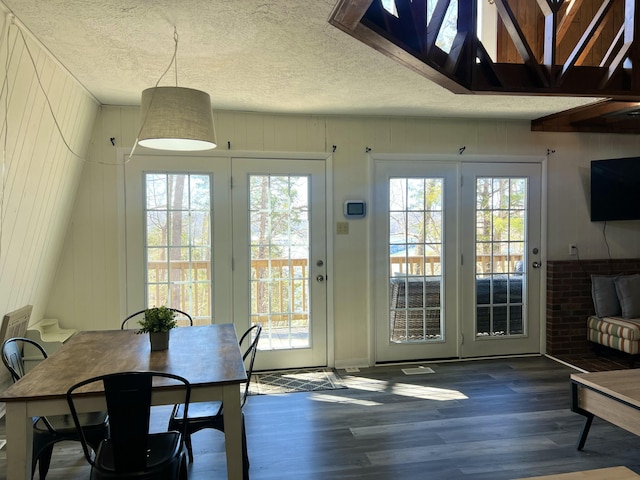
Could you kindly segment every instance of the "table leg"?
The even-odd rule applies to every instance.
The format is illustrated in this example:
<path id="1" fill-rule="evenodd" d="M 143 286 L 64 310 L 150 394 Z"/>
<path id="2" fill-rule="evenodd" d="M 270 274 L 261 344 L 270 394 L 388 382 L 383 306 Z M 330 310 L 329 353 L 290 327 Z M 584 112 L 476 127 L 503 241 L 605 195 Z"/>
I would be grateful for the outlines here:
<path id="1" fill-rule="evenodd" d="M 594 416 L 593 414 L 581 408 L 578 403 L 578 386 L 575 382 L 571 382 L 571 411 L 577 413 L 586 417 L 578 439 L 577 446 L 577 450 L 582 450 L 584 446 L 593 420 Z"/>
<path id="2" fill-rule="evenodd" d="M 227 465 L 228 480 L 240 480 L 243 478 L 242 449 L 242 414 L 240 402 L 240 389 L 238 384 L 231 384 L 223 386 L 224 424 Z"/>
<path id="3" fill-rule="evenodd" d="M 585 420 L 578 440 L 577 445 L 577 450 L 582 450 L 586 441 L 587 436 L 589 432 L 590 427 L 594 417 L 591 413 L 585 416 Z"/>
<path id="4" fill-rule="evenodd" d="M 26 404 L 19 402 L 8 402 L 6 405 L 6 434 L 7 442 L 6 446 L 7 458 L 7 480 L 31 480 L 32 445 L 33 439 L 33 422 L 31 418 L 27 417 Z"/>

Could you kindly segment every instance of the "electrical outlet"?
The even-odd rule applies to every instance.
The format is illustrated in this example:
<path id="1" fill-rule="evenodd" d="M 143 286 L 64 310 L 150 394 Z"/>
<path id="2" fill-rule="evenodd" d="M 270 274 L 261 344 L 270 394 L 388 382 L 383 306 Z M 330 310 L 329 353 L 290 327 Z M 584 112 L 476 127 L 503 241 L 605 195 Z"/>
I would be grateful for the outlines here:
<path id="1" fill-rule="evenodd" d="M 573 244 L 569 244 L 569 255 L 571 256 L 573 256 L 577 255 L 577 245 Z"/>

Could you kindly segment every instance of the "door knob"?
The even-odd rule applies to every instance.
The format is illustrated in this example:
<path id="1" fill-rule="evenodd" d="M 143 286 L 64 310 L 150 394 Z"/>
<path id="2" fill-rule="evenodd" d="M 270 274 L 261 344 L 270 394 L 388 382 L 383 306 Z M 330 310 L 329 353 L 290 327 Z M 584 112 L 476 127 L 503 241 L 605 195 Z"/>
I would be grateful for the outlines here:
<path id="1" fill-rule="evenodd" d="M 539 262 L 535 261 L 534 263 L 533 261 L 532 267 L 537 269 L 541 268 L 542 265 L 541 262 Z"/>
<path id="2" fill-rule="evenodd" d="M 321 283 L 322 282 L 326 279 L 325 278 L 323 275 L 317 275 L 316 280 Z"/>

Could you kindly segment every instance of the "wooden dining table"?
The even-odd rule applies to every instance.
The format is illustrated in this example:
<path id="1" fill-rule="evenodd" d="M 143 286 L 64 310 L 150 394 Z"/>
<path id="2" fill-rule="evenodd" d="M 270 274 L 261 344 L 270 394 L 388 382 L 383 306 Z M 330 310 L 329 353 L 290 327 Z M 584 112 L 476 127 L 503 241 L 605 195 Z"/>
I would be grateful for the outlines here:
<path id="1" fill-rule="evenodd" d="M 155 371 L 171 373 L 185 377 L 192 385 L 191 402 L 202 402 L 220 400 L 224 402 L 224 426 L 228 479 L 242 479 L 242 425 L 239 384 L 246 381 L 247 377 L 234 326 L 230 324 L 212 325 L 176 328 L 171 331 L 169 349 L 162 351 L 151 351 L 148 335 L 129 330 L 82 331 L 75 335 L 59 349 L 18 381 L 0 394 L 0 402 L 6 402 L 7 480 L 30 480 L 33 432 L 32 417 L 70 413 L 65 394 L 68 388 L 83 379 L 114 372 L 133 371 Z M 184 391 L 160 385 L 153 388 L 152 401 L 153 405 L 169 405 L 180 402 Z M 107 410 L 103 391 L 81 398 L 77 409 L 83 412 Z"/>

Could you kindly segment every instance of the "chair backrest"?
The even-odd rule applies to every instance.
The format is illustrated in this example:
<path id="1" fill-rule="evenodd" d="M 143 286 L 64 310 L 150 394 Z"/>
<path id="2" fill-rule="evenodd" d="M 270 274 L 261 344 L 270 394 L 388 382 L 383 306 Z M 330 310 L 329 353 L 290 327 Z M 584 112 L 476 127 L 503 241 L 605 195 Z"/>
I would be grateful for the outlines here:
<path id="1" fill-rule="evenodd" d="M 6 340 L 2 346 L 2 360 L 5 366 L 11 374 L 13 382 L 18 381 L 26 372 L 23 357 L 24 345 L 29 344 L 35 347 L 41 354 L 43 359 L 47 358 L 46 352 L 42 346 L 33 340 L 22 337 L 14 337 Z"/>
<path id="2" fill-rule="evenodd" d="M 262 325 L 256 324 L 250 327 L 242 336 L 239 342 L 241 350 L 245 344 L 246 346 L 243 355 L 243 359 L 247 373 L 247 379 L 241 400 L 241 405 L 244 406 L 248 393 L 256 355 L 259 340 L 262 329 Z"/>
<path id="3" fill-rule="evenodd" d="M 70 387 L 67 392 L 67 400 L 75 426 L 79 433 L 85 456 L 93 467 L 98 468 L 89 448 L 79 421 L 74 399 L 82 394 L 78 389 L 94 383 L 101 382 L 104 389 L 109 417 L 110 443 L 112 447 L 114 466 L 115 471 L 119 473 L 144 471 L 146 467 L 147 451 L 147 438 L 149 434 L 149 423 L 152 387 L 154 378 L 163 377 L 173 384 L 179 382 L 184 390 L 184 414 L 186 419 L 191 392 L 191 386 L 185 378 L 173 374 L 149 371 L 142 372 L 136 371 L 115 373 L 89 378 Z M 180 443 L 184 442 L 186 428 L 182 433 Z"/>
<path id="4" fill-rule="evenodd" d="M 176 313 L 178 323 L 180 323 L 180 317 L 185 317 L 189 325 L 189 326 L 193 326 L 193 320 L 190 314 L 178 309 L 172 308 L 168 309 Z M 139 315 L 144 315 L 146 309 L 143 309 L 132 314 L 126 317 L 123 321 L 121 325 L 122 330 L 129 328 L 133 328 L 133 326 L 128 326 L 128 321 L 133 318 Z"/>

